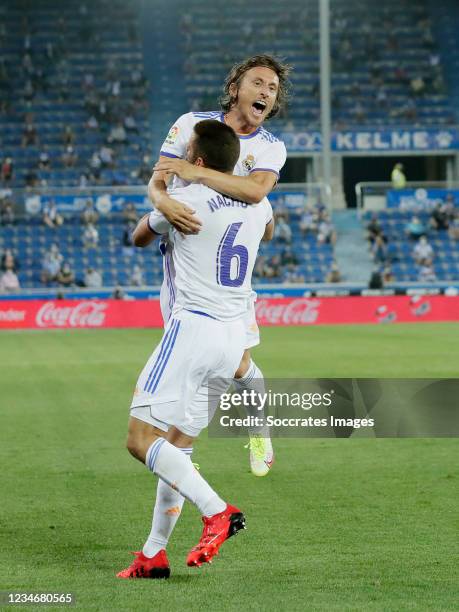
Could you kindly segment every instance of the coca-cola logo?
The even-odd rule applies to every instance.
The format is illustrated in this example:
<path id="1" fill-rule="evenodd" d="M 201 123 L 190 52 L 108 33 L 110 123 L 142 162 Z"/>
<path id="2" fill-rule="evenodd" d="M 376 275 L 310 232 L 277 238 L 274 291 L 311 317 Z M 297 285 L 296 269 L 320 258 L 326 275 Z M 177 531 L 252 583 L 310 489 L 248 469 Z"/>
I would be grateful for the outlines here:
<path id="1" fill-rule="evenodd" d="M 72 306 L 62 306 L 52 302 L 48 302 L 43 305 L 37 313 L 36 318 L 36 324 L 40 327 L 101 327 L 104 323 L 106 314 L 107 304 L 90 301 L 84 301 Z"/>
<path id="2" fill-rule="evenodd" d="M 256 302 L 255 307 L 257 320 L 262 324 L 285 325 L 302 325 L 315 323 L 319 315 L 320 300 L 300 298 L 286 303 L 279 303 L 266 299 L 261 299 Z"/>

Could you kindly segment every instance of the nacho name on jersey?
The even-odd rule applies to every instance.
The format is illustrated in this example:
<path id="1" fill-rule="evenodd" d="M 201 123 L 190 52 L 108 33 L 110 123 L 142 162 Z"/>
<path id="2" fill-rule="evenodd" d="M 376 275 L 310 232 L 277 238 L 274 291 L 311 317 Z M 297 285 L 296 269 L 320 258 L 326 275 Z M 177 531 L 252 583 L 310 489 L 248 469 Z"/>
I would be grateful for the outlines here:
<path id="1" fill-rule="evenodd" d="M 235 200 L 229 197 L 219 194 L 207 201 L 210 212 L 215 212 L 223 208 L 234 207 L 247 208 L 248 204 L 239 200 Z"/>

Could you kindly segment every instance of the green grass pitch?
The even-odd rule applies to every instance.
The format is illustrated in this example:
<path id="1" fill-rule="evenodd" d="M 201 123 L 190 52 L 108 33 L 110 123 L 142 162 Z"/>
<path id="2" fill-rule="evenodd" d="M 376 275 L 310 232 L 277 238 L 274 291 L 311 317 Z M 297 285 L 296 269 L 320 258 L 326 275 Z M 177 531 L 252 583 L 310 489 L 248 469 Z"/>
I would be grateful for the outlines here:
<path id="1" fill-rule="evenodd" d="M 160 336 L 160 330 L 1 332 L 0 336 L 1 547 L 0 590 L 75 593 L 79 610 L 239 610 L 360 610 L 365 611 L 458 610 L 457 510 L 458 506 L 457 439 L 275 440 L 277 462 L 268 477 L 256 480 L 248 470 L 247 452 L 241 440 L 199 439 L 194 456 L 204 475 L 223 497 L 239 505 L 246 513 L 248 530 L 225 544 L 212 567 L 186 568 L 185 555 L 200 537 L 201 525 L 197 511 L 187 503 L 168 548 L 172 569 L 170 581 L 119 581 L 114 574 L 131 562 L 129 551 L 140 549 L 149 530 L 157 480 L 124 450 L 128 408 L 137 375 Z M 459 324 L 421 324 L 411 325 L 262 329 L 262 344 L 253 355 L 267 377 L 456 377 L 459 359 Z"/>

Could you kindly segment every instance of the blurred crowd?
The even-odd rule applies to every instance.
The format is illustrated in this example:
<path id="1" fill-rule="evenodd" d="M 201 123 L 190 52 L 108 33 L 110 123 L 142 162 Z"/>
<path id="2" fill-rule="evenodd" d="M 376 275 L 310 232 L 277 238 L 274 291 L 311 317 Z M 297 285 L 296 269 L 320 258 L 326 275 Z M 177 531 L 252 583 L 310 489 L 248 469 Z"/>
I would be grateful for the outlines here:
<path id="1" fill-rule="evenodd" d="M 422 282 L 433 282 L 437 280 L 433 264 L 435 257 L 435 252 L 429 238 L 433 239 L 438 232 L 446 232 L 451 241 L 459 241 L 459 209 L 452 194 L 448 194 L 443 201 L 438 201 L 430 213 L 427 224 L 418 215 L 414 214 L 404 227 L 405 238 L 412 243 L 411 255 L 417 267 L 418 273 L 418 280 Z M 391 268 L 394 258 L 389 249 L 389 239 L 385 233 L 376 213 L 374 212 L 366 228 L 368 241 L 373 260 L 380 272 L 384 282 L 394 282 L 394 277 Z"/>

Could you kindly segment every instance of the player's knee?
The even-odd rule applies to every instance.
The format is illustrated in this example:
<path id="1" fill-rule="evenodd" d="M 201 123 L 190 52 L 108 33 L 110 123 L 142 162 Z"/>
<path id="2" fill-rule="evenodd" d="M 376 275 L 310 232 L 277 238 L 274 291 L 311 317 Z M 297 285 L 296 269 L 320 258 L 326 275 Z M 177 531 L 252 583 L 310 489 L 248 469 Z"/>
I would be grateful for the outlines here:
<path id="1" fill-rule="evenodd" d="M 132 456 L 140 461 L 144 462 L 144 446 L 143 442 L 138 435 L 136 435 L 129 431 L 126 442 L 126 447 L 128 451 Z"/>
<path id="2" fill-rule="evenodd" d="M 246 374 L 250 364 L 251 359 L 251 355 L 249 350 L 245 350 L 239 366 L 235 373 L 234 378 L 241 378 Z"/>

